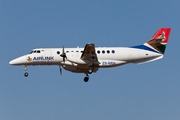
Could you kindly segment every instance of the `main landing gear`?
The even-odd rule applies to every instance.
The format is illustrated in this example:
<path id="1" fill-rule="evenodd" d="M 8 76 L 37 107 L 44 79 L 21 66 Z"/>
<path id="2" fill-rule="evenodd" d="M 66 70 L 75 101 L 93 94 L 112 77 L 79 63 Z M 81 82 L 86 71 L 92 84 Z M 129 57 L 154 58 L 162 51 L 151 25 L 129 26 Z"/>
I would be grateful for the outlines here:
<path id="1" fill-rule="evenodd" d="M 88 74 L 87 73 L 85 79 L 84 77 L 84 82 L 88 82 L 89 78 Z"/>
<path id="2" fill-rule="evenodd" d="M 28 76 L 27 67 L 28 66 L 22 66 L 26 69 L 25 70 L 24 76 L 27 77 Z"/>
<path id="3" fill-rule="evenodd" d="M 89 81 L 89 77 L 88 74 L 91 74 L 93 73 L 93 68 L 91 66 L 90 69 L 88 71 L 88 73 L 87 72 L 85 79 L 84 77 L 84 82 L 88 82 Z"/>

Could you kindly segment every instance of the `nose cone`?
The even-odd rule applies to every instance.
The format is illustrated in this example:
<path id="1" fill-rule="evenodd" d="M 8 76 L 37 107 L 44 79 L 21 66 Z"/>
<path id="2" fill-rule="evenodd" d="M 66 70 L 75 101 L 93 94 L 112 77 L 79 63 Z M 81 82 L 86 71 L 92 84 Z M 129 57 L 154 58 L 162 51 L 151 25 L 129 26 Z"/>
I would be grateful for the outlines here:
<path id="1" fill-rule="evenodd" d="M 11 65 L 15 65 L 16 61 L 15 63 L 15 59 L 13 60 L 12 60 L 8 63 Z"/>
<path id="2" fill-rule="evenodd" d="M 25 56 L 21 56 L 21 57 L 15 59 L 9 62 L 10 65 L 23 65 L 26 61 L 26 57 Z"/>

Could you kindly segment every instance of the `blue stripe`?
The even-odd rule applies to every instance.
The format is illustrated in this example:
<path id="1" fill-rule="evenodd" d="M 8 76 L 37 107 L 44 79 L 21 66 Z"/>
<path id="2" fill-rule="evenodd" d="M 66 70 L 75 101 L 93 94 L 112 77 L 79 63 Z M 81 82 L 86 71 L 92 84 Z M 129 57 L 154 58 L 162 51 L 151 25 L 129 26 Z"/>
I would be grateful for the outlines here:
<path id="1" fill-rule="evenodd" d="M 142 49 L 154 52 L 158 53 L 160 53 L 152 49 L 151 48 L 144 45 L 140 45 L 131 47 L 129 48 L 133 48 Z"/>

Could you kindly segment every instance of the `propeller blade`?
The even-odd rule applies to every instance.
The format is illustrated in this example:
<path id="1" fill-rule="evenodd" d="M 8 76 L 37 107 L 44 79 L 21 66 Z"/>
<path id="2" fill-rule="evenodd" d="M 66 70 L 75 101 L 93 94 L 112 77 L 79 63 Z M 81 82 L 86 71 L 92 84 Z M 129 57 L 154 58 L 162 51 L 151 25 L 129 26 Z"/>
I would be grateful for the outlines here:
<path id="1" fill-rule="evenodd" d="M 62 75 L 62 71 L 61 66 L 59 66 L 60 72 L 61 76 Z"/>
<path id="2" fill-rule="evenodd" d="M 62 53 L 64 54 L 64 43 L 63 45 L 63 49 Z"/>

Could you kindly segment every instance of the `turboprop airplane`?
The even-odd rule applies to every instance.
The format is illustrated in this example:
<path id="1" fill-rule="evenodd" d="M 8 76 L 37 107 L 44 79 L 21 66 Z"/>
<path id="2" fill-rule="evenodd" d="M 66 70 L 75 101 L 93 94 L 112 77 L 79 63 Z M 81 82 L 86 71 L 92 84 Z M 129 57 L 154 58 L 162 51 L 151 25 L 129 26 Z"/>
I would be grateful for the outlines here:
<path id="1" fill-rule="evenodd" d="M 65 70 L 70 71 L 76 73 L 83 73 L 87 75 L 84 79 L 86 83 L 89 79 L 89 74 L 97 72 L 99 68 L 106 68 L 119 66 L 124 65 L 129 63 L 133 63 L 138 64 L 145 63 L 157 60 L 163 58 L 166 47 L 170 33 L 171 28 L 160 28 L 154 36 L 148 41 L 142 45 L 135 46 L 131 47 L 99 47 L 95 48 L 95 44 L 91 43 L 86 44 L 85 48 L 64 48 L 64 44 L 62 48 L 44 48 L 34 49 L 28 54 L 15 59 L 9 62 L 9 64 L 14 65 L 24 66 L 25 70 L 24 76 L 28 77 L 27 66 L 44 65 L 58 65 L 60 69 L 60 73 L 62 74 L 62 66 Z"/>

